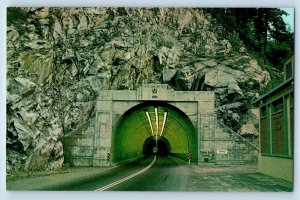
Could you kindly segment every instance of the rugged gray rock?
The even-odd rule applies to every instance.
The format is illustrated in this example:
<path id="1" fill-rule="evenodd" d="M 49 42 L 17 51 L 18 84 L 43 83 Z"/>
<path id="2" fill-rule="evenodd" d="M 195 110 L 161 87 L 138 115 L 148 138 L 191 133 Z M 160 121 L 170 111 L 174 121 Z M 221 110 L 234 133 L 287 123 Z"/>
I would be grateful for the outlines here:
<path id="1" fill-rule="evenodd" d="M 250 102 L 270 80 L 270 75 L 247 52 L 243 46 L 233 47 L 227 39 L 217 36 L 222 28 L 211 24 L 211 17 L 204 14 L 202 9 L 158 8 L 147 9 L 136 8 L 23 8 L 22 12 L 28 17 L 7 25 L 7 173 L 23 170 L 58 169 L 63 165 L 63 149 L 60 140 L 64 135 L 75 129 L 89 119 L 93 112 L 97 95 L 101 90 L 114 89 L 134 89 L 144 83 L 167 83 L 176 90 L 215 90 L 217 97 L 216 104 L 218 117 L 226 124 L 242 135 L 249 134 L 256 135 L 255 118 L 250 109 Z"/>

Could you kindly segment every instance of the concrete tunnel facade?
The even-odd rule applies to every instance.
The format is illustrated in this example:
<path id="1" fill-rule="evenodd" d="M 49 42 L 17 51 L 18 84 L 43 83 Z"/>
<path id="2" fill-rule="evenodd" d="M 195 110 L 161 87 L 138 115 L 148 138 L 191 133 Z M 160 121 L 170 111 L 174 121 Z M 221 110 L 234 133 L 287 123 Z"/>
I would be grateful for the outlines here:
<path id="1" fill-rule="evenodd" d="M 96 113 L 94 117 L 63 138 L 63 142 L 65 154 L 65 162 L 75 166 L 106 166 L 113 165 L 132 160 L 145 155 L 150 155 L 153 147 L 153 141 L 158 144 L 158 154 L 175 156 L 184 160 L 188 161 L 188 151 L 192 154 L 192 163 L 204 162 L 204 158 L 202 152 L 206 153 L 208 148 L 212 148 L 212 143 L 204 140 L 202 133 L 213 135 L 215 126 L 214 103 L 214 92 L 208 91 L 175 91 L 166 84 L 144 84 L 136 90 L 112 90 L 100 91 L 95 108 Z M 167 113 L 166 121 L 162 135 L 160 135 L 164 119 L 164 113 Z M 146 114 L 148 112 L 154 133 L 152 133 Z M 157 110 L 158 126 L 156 123 L 156 119 L 155 108 Z M 156 140 L 156 133 L 158 136 Z"/>

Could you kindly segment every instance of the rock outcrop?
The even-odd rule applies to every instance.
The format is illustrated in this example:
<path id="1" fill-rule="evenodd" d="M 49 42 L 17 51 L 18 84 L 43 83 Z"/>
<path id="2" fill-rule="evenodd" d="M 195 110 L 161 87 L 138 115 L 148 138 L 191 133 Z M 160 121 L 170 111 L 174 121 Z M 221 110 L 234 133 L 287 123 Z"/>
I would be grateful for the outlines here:
<path id="1" fill-rule="evenodd" d="M 114 89 L 135 89 L 143 83 L 167 83 L 176 90 L 214 90 L 217 96 L 216 105 L 218 118 L 231 128 L 243 135 L 250 130 L 255 133 L 249 112 L 251 100 L 257 95 L 258 91 L 266 85 L 270 79 L 269 73 L 263 69 L 253 57 L 246 52 L 243 46 L 232 46 L 228 40 L 219 36 L 222 27 L 217 27 L 211 24 L 211 17 L 204 14 L 203 9 L 157 8 L 146 9 L 138 8 L 24 8 L 16 10 L 26 17 L 7 24 L 7 172 L 22 170 L 56 169 L 61 167 L 63 163 L 63 150 L 60 138 L 88 120 L 92 116 L 97 95 L 101 90 Z"/>

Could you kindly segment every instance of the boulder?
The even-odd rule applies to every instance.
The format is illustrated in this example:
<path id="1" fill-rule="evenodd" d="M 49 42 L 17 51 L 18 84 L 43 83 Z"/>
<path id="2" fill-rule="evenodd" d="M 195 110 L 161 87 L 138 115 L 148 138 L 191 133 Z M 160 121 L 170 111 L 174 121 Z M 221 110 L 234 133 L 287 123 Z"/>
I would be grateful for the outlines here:
<path id="1" fill-rule="evenodd" d="M 242 106 L 244 105 L 240 102 L 233 102 L 235 103 L 224 104 L 218 107 L 219 110 L 225 110 L 238 109 Z"/>
<path id="2" fill-rule="evenodd" d="M 163 77 L 163 81 L 165 82 L 169 82 L 175 75 L 177 71 L 177 69 L 164 69 L 162 73 Z"/>
<path id="3" fill-rule="evenodd" d="M 56 41 L 58 41 L 59 38 L 63 38 L 64 40 L 64 35 L 62 31 L 62 26 L 60 22 L 54 14 L 52 17 L 52 18 L 54 21 L 53 32 L 53 36 Z"/>
<path id="4" fill-rule="evenodd" d="M 31 154 L 27 159 L 25 165 L 25 171 L 35 171 L 39 170 L 46 169 L 49 163 L 48 163 L 50 156 L 50 154 L 52 150 L 55 143 L 52 141 L 46 141 L 44 140 L 39 142 L 37 147 L 35 148 Z"/>
<path id="5" fill-rule="evenodd" d="M 7 37 L 6 35 L 8 44 L 9 42 L 13 42 L 17 40 L 18 39 L 20 35 L 19 32 L 14 28 L 16 27 L 10 26 L 11 27 L 7 27 Z"/>
<path id="6" fill-rule="evenodd" d="M 245 135 L 249 135 L 258 136 L 259 134 L 258 130 L 255 127 L 253 123 L 249 122 L 247 123 L 242 125 L 238 132 L 239 134 L 243 136 Z"/>
<path id="7" fill-rule="evenodd" d="M 15 94 L 10 94 L 8 91 L 7 93 L 7 99 L 6 103 L 8 104 L 9 103 L 14 104 L 18 102 L 20 99 L 21 101 L 21 97 L 19 95 Z"/>
<path id="8" fill-rule="evenodd" d="M 170 48 L 163 46 L 158 51 L 158 56 L 160 64 L 167 66 L 174 66 L 172 65 L 177 64 L 180 58 L 179 58 L 181 51 L 179 47 L 175 46 L 174 46 L 171 48 Z"/>
<path id="9" fill-rule="evenodd" d="M 79 15 L 79 23 L 77 29 L 82 30 L 84 30 L 88 28 L 88 24 L 87 19 L 85 15 Z"/>
<path id="10" fill-rule="evenodd" d="M 25 171 L 35 171 L 39 170 L 44 169 L 56 170 L 61 168 L 63 164 L 64 159 L 63 154 L 63 146 L 61 142 L 62 141 L 57 141 L 53 140 L 53 137 L 46 137 L 48 138 L 41 139 L 38 144 L 28 158 L 26 158 L 25 167 Z"/>
<path id="11" fill-rule="evenodd" d="M 228 92 L 227 90 L 228 94 L 230 94 L 237 93 L 241 95 L 242 96 L 243 96 L 243 92 L 240 87 L 239 87 L 237 83 L 231 82 L 233 83 L 229 83 L 228 86 Z"/>
<path id="12" fill-rule="evenodd" d="M 22 59 L 21 64 L 22 67 L 30 73 L 35 74 L 32 78 L 31 81 L 33 81 L 38 84 L 44 83 L 49 76 L 53 71 L 54 59 L 53 54 L 49 51 L 47 55 L 43 55 L 36 52 L 29 52 L 24 54 L 23 54 L 21 58 Z"/>
<path id="13" fill-rule="evenodd" d="M 35 138 L 35 134 L 31 129 L 18 119 L 14 119 L 14 126 L 17 132 L 18 138 L 18 140 L 22 143 L 24 151 L 26 151 L 30 146 Z"/>
<path id="14" fill-rule="evenodd" d="M 204 70 L 202 69 L 204 69 L 208 66 L 205 65 L 201 62 L 196 62 L 195 64 L 194 62 L 194 67 L 196 72 L 200 72 Z"/>
<path id="15" fill-rule="evenodd" d="M 213 67 L 217 65 L 217 61 L 216 63 L 215 60 L 208 60 L 204 62 L 203 63 L 203 64 L 209 67 Z"/>
<path id="16" fill-rule="evenodd" d="M 108 46 L 106 46 L 104 50 L 100 55 L 100 56 L 106 65 L 110 63 L 112 63 L 115 53 L 115 51 L 112 47 Z"/>
<path id="17" fill-rule="evenodd" d="M 31 89 L 37 86 L 36 85 L 36 84 L 28 79 L 20 77 L 18 77 L 14 79 L 18 85 L 19 86 L 22 88 L 24 88 L 26 90 Z"/>
<path id="18" fill-rule="evenodd" d="M 236 82 L 235 77 L 231 74 L 221 70 L 210 70 L 205 76 L 204 84 L 205 82 L 205 84 L 215 88 L 222 87 L 226 87 L 231 84 L 232 85 L 236 84 Z"/>
<path id="19" fill-rule="evenodd" d="M 38 118 L 39 117 L 38 113 L 30 111 L 24 110 L 26 109 L 20 109 L 22 110 L 18 112 L 22 118 L 24 122 L 26 122 L 28 124 L 34 124 L 35 122 Z"/>
<path id="20" fill-rule="evenodd" d="M 50 133 L 51 137 L 54 141 L 57 141 L 60 136 L 62 136 L 63 132 L 62 133 L 62 128 L 59 124 L 55 123 L 53 124 L 52 124 L 51 128 L 48 128 L 48 132 Z M 58 119 L 55 120 L 58 121 Z"/>
<path id="21" fill-rule="evenodd" d="M 57 170 L 61 168 L 63 164 L 64 160 L 63 151 L 63 145 L 61 141 L 57 141 L 59 142 L 55 143 L 54 148 L 53 146 L 52 153 L 50 154 L 54 155 L 50 160 L 49 164 L 47 168 L 51 170 Z"/>

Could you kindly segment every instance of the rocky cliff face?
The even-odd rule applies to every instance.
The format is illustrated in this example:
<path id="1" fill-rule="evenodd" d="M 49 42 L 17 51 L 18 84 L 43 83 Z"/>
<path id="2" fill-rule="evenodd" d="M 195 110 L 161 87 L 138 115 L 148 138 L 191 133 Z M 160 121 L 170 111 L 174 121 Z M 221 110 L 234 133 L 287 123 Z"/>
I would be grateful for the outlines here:
<path id="1" fill-rule="evenodd" d="M 167 83 L 176 90 L 212 90 L 216 92 L 216 112 L 219 119 L 242 135 L 257 134 L 255 127 L 255 113 L 251 111 L 250 101 L 256 96 L 258 91 L 266 85 L 270 79 L 269 73 L 261 68 L 257 61 L 248 54 L 243 46 L 233 47 L 228 40 L 218 36 L 223 29 L 212 24 L 213 19 L 209 16 L 205 15 L 201 9 L 157 8 L 150 9 L 126 8 L 23 8 L 18 10 L 24 17 L 8 24 L 7 33 L 7 172 L 22 170 L 57 169 L 63 165 L 63 149 L 60 140 L 63 136 L 85 122 L 92 116 L 96 98 L 100 90 L 115 89 L 134 89 L 144 83 Z"/>

